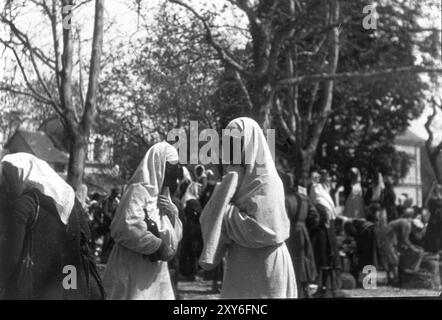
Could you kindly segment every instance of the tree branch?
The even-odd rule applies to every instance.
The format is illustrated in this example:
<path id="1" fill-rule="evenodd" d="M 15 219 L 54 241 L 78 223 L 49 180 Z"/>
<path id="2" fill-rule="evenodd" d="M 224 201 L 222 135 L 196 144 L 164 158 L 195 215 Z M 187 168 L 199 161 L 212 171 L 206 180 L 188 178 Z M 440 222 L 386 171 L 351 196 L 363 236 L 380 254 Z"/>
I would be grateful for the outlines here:
<path id="1" fill-rule="evenodd" d="M 85 107 L 81 124 L 86 133 L 89 133 L 97 112 L 96 105 L 96 99 L 98 88 L 98 81 L 100 70 L 100 60 L 103 47 L 104 12 L 104 0 L 96 0 L 95 5 L 95 16 L 93 36 L 91 59 L 90 65 L 88 89 L 86 95 Z"/>
<path id="2" fill-rule="evenodd" d="M 233 58 L 232 54 L 231 54 L 217 42 L 215 40 L 212 33 L 211 29 L 206 20 L 206 19 L 196 12 L 195 9 L 179 0 L 168 0 L 171 2 L 181 6 L 185 8 L 189 11 L 202 23 L 206 33 L 206 39 L 209 44 L 214 48 L 220 57 L 222 61 L 223 61 L 229 65 L 237 71 L 244 75 L 251 76 L 253 75 L 250 72 L 246 70 L 246 68 Z"/>
<path id="3" fill-rule="evenodd" d="M 389 68 L 382 70 L 369 71 L 349 72 L 330 74 L 325 73 L 321 74 L 305 75 L 292 78 L 284 79 L 277 81 L 277 86 L 281 87 L 282 86 L 307 82 L 320 82 L 332 80 L 336 81 L 347 80 L 365 79 L 381 77 L 395 75 L 405 74 L 409 74 L 416 73 L 414 74 L 425 73 L 432 73 L 430 72 L 442 73 L 442 68 L 440 67 L 406 66 L 408 67 L 403 67 Z"/>
<path id="4" fill-rule="evenodd" d="M 248 110 L 247 111 L 248 113 L 252 112 L 253 108 L 253 104 L 248 90 L 243 79 L 238 71 L 234 71 L 234 75 L 240 87 L 244 94 L 246 101 Z"/>

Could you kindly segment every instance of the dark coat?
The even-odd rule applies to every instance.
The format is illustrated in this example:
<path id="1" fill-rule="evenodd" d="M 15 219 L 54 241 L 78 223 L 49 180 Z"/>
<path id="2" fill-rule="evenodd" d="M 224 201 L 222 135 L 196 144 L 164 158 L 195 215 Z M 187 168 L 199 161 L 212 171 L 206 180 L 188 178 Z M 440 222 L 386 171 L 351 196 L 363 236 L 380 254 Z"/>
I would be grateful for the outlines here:
<path id="1" fill-rule="evenodd" d="M 319 271 L 323 268 L 338 269 L 342 268 L 339 256 L 339 251 L 335 228 L 334 221 L 329 221 L 327 211 L 323 206 L 318 204 L 316 207 L 319 218 L 315 221 L 309 223 L 309 233 L 314 253 L 317 271 Z"/>
<path id="2" fill-rule="evenodd" d="M 423 239 L 423 246 L 425 251 L 436 254 L 442 249 L 442 199 L 430 199 L 428 203 L 428 208 L 431 214 L 427 227 L 425 235 Z"/>
<path id="3" fill-rule="evenodd" d="M 308 217 L 316 216 L 317 214 L 316 209 L 307 196 L 299 194 L 290 194 L 286 196 L 286 209 L 290 222 L 290 236 L 286 243 L 288 249 L 291 256 L 295 271 L 297 282 L 301 283 L 306 282 L 310 283 L 316 280 L 317 274 L 315 263 L 313 250 L 308 232 L 306 226 L 306 221 Z"/>
<path id="4" fill-rule="evenodd" d="M 355 228 L 356 232 L 355 237 L 357 248 L 357 256 L 358 262 L 357 271 L 361 272 L 366 265 L 372 265 L 378 268 L 378 255 L 376 234 L 375 229 L 375 225 L 371 222 L 361 219 L 356 219 L 352 222 Z"/>
<path id="5" fill-rule="evenodd" d="M 181 274 L 187 277 L 194 277 L 198 270 L 198 260 L 202 250 L 203 244 L 201 228 L 199 220 L 202 210 L 201 206 L 198 200 L 194 199 L 191 199 L 187 201 L 184 211 L 185 220 L 183 228 L 183 237 L 181 242 L 180 263 L 180 270 Z"/>
<path id="6" fill-rule="evenodd" d="M 7 250 L 1 253 L 4 255 L 0 258 L 4 263 L 2 268 L 5 285 L 5 299 L 66 300 L 101 299 L 105 297 L 93 258 L 90 243 L 90 231 L 86 216 L 80 203 L 76 200 L 67 225 L 63 225 L 52 200 L 35 189 L 22 195 L 9 207 L 9 211 L 5 213 L 7 228 L 5 243 Z M 31 255 L 33 263 L 32 272 L 32 297 L 23 297 L 17 288 L 20 277 L 17 273 L 19 264 L 23 254 L 23 248 L 25 237 L 29 235 L 29 229 L 32 223 L 33 249 Z M 76 271 L 77 289 L 70 289 L 66 286 L 66 282 L 71 283 L 68 277 L 75 274 L 65 266 L 74 266 Z M 37 206 L 39 202 L 40 208 L 36 221 Z"/>

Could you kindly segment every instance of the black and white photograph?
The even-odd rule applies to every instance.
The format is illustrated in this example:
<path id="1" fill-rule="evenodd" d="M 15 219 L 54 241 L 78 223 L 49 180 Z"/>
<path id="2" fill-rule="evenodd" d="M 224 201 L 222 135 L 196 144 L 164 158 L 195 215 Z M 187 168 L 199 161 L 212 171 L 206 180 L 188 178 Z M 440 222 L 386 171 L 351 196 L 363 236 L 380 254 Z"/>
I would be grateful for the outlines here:
<path id="1" fill-rule="evenodd" d="M 298 300 L 442 300 L 442 0 L 0 0 L 0 300 L 169 300 L 160 314 L 171 316 L 270 315 L 277 309 L 271 301 L 288 304 Z"/>

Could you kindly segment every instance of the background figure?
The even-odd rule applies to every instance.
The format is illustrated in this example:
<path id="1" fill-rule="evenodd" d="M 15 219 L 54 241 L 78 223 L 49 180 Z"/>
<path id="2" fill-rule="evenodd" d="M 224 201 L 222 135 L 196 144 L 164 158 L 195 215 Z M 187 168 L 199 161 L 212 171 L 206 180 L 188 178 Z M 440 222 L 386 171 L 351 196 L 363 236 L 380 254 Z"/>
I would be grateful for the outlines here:
<path id="1" fill-rule="evenodd" d="M 384 194 L 385 188 L 384 180 L 382 174 L 378 171 L 374 176 L 374 177 L 367 189 L 367 191 L 364 198 L 367 205 L 373 204 L 376 203 L 381 204 L 383 201 Z"/>
<path id="2" fill-rule="evenodd" d="M 206 186 L 204 190 L 202 190 L 201 195 L 199 199 L 201 206 L 204 210 L 204 208 L 211 197 L 213 193 L 218 182 L 213 171 L 209 169 L 210 170 L 206 170 L 207 182 Z M 212 280 L 212 292 L 216 293 L 220 293 L 218 282 L 222 281 L 223 275 L 223 261 L 219 265 L 212 270 L 208 271 L 204 271 L 204 280 Z"/>
<path id="3" fill-rule="evenodd" d="M 338 289 L 340 281 L 340 275 L 341 265 L 339 255 L 334 223 L 337 216 L 336 210 L 334 202 L 329 193 L 330 188 L 329 183 L 330 178 L 326 170 L 321 170 L 320 175 L 320 181 L 312 184 L 310 192 L 310 197 L 318 212 L 319 218 L 315 225 L 314 223 L 310 230 L 310 236 L 315 256 L 316 266 L 319 274 L 318 281 L 320 288 L 317 294 L 324 297 L 337 296 L 343 295 Z"/>
<path id="4" fill-rule="evenodd" d="M 393 185 L 393 180 L 391 176 L 386 176 L 385 179 L 385 186 L 382 206 L 387 209 L 386 210 L 387 216 L 387 221 L 389 222 L 394 220 L 398 218 L 398 214 L 396 206 L 396 196 Z"/>
<path id="5" fill-rule="evenodd" d="M 87 207 L 87 199 L 88 189 L 86 185 L 85 184 L 81 184 L 76 191 L 76 196 L 82 206 L 82 207 L 85 211 Z M 89 221 L 91 221 L 92 220 L 90 216 Z"/>
<path id="6" fill-rule="evenodd" d="M 100 200 L 100 195 L 97 193 L 92 194 L 88 209 L 89 212 L 89 216 L 92 216 L 91 226 L 92 238 L 94 249 L 94 255 L 97 262 L 101 262 L 101 257 L 103 242 L 104 235 L 109 234 L 109 227 L 105 227 L 103 221 L 104 220 L 102 206 Z"/>
<path id="7" fill-rule="evenodd" d="M 102 263 L 106 263 L 109 255 L 112 249 L 114 242 L 110 234 L 110 228 L 111 224 L 116 212 L 119 202 L 120 188 L 113 188 L 110 195 L 103 201 L 103 229 L 104 233 L 103 238 L 103 242 L 101 258 Z"/>
<path id="8" fill-rule="evenodd" d="M 198 185 L 193 181 L 188 187 L 181 201 L 184 208 L 185 221 L 183 227 L 183 238 L 181 242 L 180 263 L 180 273 L 190 281 L 194 281 L 198 270 L 198 261 L 202 248 L 202 241 L 201 228 L 199 220 L 202 209 L 198 199 Z"/>
<path id="9" fill-rule="evenodd" d="M 178 216 L 181 223 L 183 225 L 185 224 L 184 209 L 181 199 L 185 192 L 191 180 L 190 175 L 185 174 L 186 170 L 188 172 L 187 168 L 183 165 L 183 177 L 178 180 L 180 180 L 176 188 L 173 185 L 170 189 L 172 203 L 175 205 L 178 211 Z M 175 256 L 172 261 L 169 262 L 169 268 L 171 280 L 175 296 L 177 300 L 181 299 L 178 289 L 178 283 L 180 271 L 180 259 L 182 248 L 182 240 L 178 245 L 177 250 Z"/>
<path id="10" fill-rule="evenodd" d="M 309 285 L 313 283 L 317 277 L 317 272 L 315 263 L 313 250 L 308 232 L 306 226 L 306 219 L 317 219 L 318 214 L 310 199 L 308 198 L 306 188 L 296 183 L 292 174 L 288 173 L 282 173 L 281 177 L 284 185 L 286 209 L 290 222 L 290 236 L 286 243 L 288 249 L 291 256 L 295 271 L 298 293 L 298 298 L 309 297 Z"/>
<path id="11" fill-rule="evenodd" d="M 199 199 L 202 208 L 204 208 L 211 196 L 214 190 L 217 183 L 217 180 L 212 170 L 207 170 L 206 173 L 207 179 L 207 183 L 204 189 L 202 189 L 200 198 Z"/>
<path id="12" fill-rule="evenodd" d="M 424 253 L 423 249 L 412 244 L 410 240 L 410 234 L 413 232 L 419 232 L 421 229 L 422 223 L 412 219 L 399 218 L 388 223 L 386 230 L 387 242 L 386 240 L 387 249 L 394 272 L 394 276 L 397 283 L 400 284 L 401 272 L 418 272 Z"/>
<path id="13" fill-rule="evenodd" d="M 361 182 L 361 175 L 359 169 L 355 168 L 351 168 L 349 174 L 349 178 L 350 184 L 348 187 L 346 200 L 343 215 L 349 218 L 357 218 L 361 219 L 365 218 L 364 209 L 364 199 L 362 187 Z"/>
<path id="14" fill-rule="evenodd" d="M 433 192 L 431 197 L 428 202 L 428 210 L 430 211 L 430 215 L 428 223 L 425 234 L 423 240 L 423 246 L 426 251 L 432 254 L 438 254 L 442 249 L 442 185 L 437 185 Z"/>
<path id="15" fill-rule="evenodd" d="M 376 217 L 380 212 L 380 206 L 375 204 L 374 204 L 367 209 L 367 219 L 351 219 L 345 222 L 344 226 L 346 234 L 354 238 L 356 245 L 356 263 L 355 268 L 351 271 L 357 282 L 360 278 L 361 272 L 365 266 L 370 265 L 375 266 L 377 269 L 379 265 L 378 262 L 379 254 L 377 248 L 377 235 L 375 221 L 376 223 Z"/>

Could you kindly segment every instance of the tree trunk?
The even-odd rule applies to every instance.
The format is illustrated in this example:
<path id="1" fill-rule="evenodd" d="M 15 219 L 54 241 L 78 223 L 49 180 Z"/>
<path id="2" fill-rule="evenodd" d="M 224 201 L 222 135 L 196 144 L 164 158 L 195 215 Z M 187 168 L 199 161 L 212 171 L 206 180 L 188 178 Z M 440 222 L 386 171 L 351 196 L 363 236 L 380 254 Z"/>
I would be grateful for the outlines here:
<path id="1" fill-rule="evenodd" d="M 89 74 L 89 82 L 83 114 L 79 125 L 72 120 L 68 122 L 71 140 L 70 147 L 70 155 L 68 173 L 68 183 L 75 189 L 81 184 L 83 179 L 85 162 L 87 154 L 89 136 L 92 128 L 95 122 L 95 118 L 97 113 L 96 103 L 96 99 L 98 88 L 98 79 L 100 71 L 100 60 L 103 44 L 104 0 L 95 0 L 95 16 L 92 46 L 91 60 Z M 71 51 L 69 64 L 72 64 L 72 53 Z M 72 46 L 72 39 L 69 40 Z M 67 75 L 71 77 L 71 73 Z"/>
<path id="2" fill-rule="evenodd" d="M 271 111 L 273 106 L 274 94 L 274 88 L 269 82 L 260 80 L 262 81 L 257 81 L 253 96 L 255 97 L 254 102 L 254 106 L 255 108 L 253 117 L 261 126 L 265 133 L 266 130 L 271 128 Z"/>
<path id="3" fill-rule="evenodd" d="M 438 166 L 438 161 L 439 153 L 437 152 L 430 152 L 427 147 L 426 150 L 432 167 L 434 171 L 438 184 L 442 184 L 442 180 L 441 171 L 439 167 Z"/>
<path id="4" fill-rule="evenodd" d="M 82 184 L 82 182 L 84 171 L 84 167 L 87 154 L 88 145 L 87 138 L 84 133 L 80 132 L 71 135 L 68 172 L 67 181 L 75 190 Z"/>
<path id="5" fill-rule="evenodd" d="M 295 175 L 299 182 L 305 185 L 306 187 L 309 180 L 309 174 L 311 167 L 314 163 L 314 159 L 315 153 L 313 152 L 305 151 L 301 151 L 296 155 L 296 159 L 294 164 L 295 166 Z"/>

